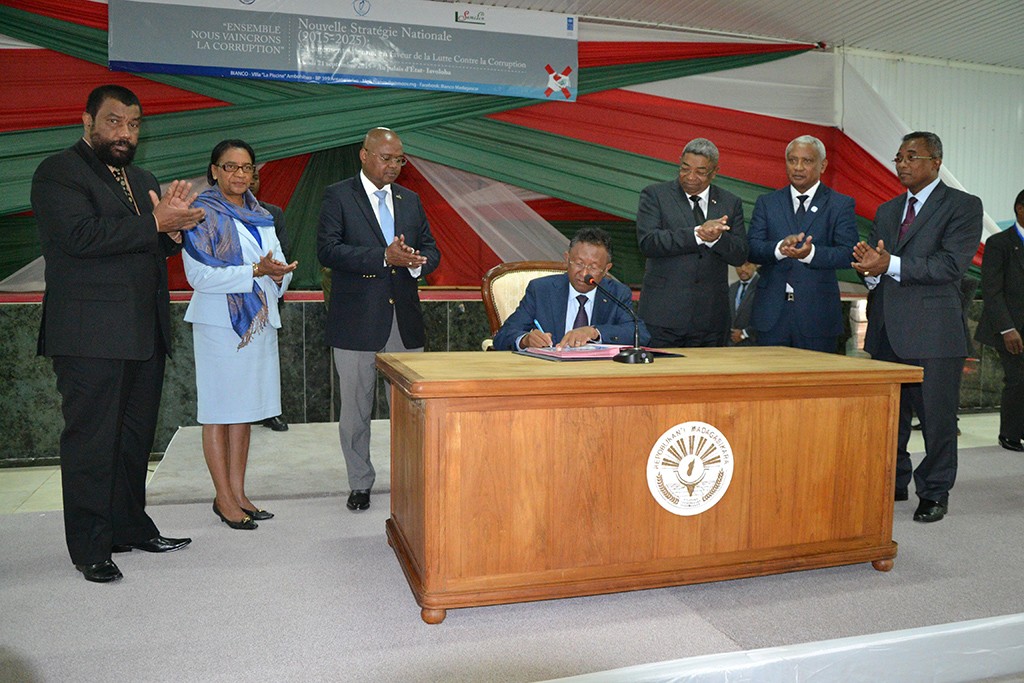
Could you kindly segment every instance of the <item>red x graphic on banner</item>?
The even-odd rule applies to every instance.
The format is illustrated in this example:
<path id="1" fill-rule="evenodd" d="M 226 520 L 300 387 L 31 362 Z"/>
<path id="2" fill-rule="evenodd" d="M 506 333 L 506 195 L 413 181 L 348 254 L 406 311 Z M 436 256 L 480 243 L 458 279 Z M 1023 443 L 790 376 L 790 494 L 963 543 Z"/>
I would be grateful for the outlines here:
<path id="1" fill-rule="evenodd" d="M 545 91 L 545 96 L 549 96 L 557 89 L 561 91 L 567 100 L 571 97 L 569 86 L 571 85 L 568 77 L 572 70 L 571 66 L 567 66 L 561 73 L 555 71 L 549 63 L 545 68 L 549 75 L 548 82 L 548 87 Z"/>

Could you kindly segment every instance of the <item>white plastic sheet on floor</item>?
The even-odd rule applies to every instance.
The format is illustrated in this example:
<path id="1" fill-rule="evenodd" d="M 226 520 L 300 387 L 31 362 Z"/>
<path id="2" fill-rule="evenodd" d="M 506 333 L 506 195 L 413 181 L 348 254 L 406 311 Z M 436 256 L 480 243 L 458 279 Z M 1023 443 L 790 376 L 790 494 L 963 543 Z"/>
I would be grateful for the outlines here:
<path id="1" fill-rule="evenodd" d="M 875 683 L 882 681 L 945 683 L 963 683 L 985 680 L 1023 680 L 1015 675 L 1024 674 L 1024 613 L 899 631 L 741 652 L 725 653 L 643 665 L 559 679 L 547 683 L 737 683 Z"/>

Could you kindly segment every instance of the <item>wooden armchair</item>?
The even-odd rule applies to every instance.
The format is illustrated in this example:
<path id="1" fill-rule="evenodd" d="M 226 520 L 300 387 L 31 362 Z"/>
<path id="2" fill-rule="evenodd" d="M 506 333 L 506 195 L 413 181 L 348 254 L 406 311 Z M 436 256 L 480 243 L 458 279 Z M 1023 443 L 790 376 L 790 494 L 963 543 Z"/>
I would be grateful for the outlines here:
<path id="1" fill-rule="evenodd" d="M 528 283 L 539 277 L 567 272 L 566 262 L 556 261 L 520 261 L 500 264 L 492 268 L 484 275 L 481 286 L 482 298 L 487 315 L 492 338 L 506 319 L 515 311 L 523 297 Z M 482 341 L 482 350 L 492 350 L 492 339 L 488 338 Z"/>

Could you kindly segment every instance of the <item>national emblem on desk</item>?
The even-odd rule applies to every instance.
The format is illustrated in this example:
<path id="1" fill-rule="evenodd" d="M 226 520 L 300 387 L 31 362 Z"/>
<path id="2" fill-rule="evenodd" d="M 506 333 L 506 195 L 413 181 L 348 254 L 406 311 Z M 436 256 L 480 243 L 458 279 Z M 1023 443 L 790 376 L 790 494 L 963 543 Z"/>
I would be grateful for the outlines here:
<path id="1" fill-rule="evenodd" d="M 652 447 L 647 465 L 647 478 L 651 494 L 661 507 L 674 514 L 685 516 L 698 515 L 712 508 L 724 495 L 732 479 L 734 465 L 732 449 L 724 434 L 714 426 L 700 421 L 692 421 L 676 425 L 662 434 Z"/>

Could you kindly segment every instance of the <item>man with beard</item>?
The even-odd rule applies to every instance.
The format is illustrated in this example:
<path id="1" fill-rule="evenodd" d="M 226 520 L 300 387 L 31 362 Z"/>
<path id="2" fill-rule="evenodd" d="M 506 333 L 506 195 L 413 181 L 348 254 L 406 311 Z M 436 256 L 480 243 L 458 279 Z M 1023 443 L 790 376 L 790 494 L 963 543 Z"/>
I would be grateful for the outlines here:
<path id="1" fill-rule="evenodd" d="M 147 465 L 154 438 L 166 356 L 171 348 L 166 257 L 180 250 L 181 230 L 194 228 L 204 213 L 191 207 L 191 182 L 173 181 L 161 199 L 159 183 L 152 174 L 131 164 L 139 137 L 141 106 L 136 95 L 122 86 L 104 85 L 90 93 L 83 116 L 84 138 L 68 149 L 43 161 L 33 176 L 31 198 L 46 263 L 46 287 L 38 344 L 38 354 L 52 358 L 65 424 L 60 440 L 60 452 L 66 541 L 72 561 L 89 582 L 110 582 L 122 576 L 110 553 L 127 551 L 166 552 L 185 547 L 191 539 L 164 538 L 144 509 Z"/>

